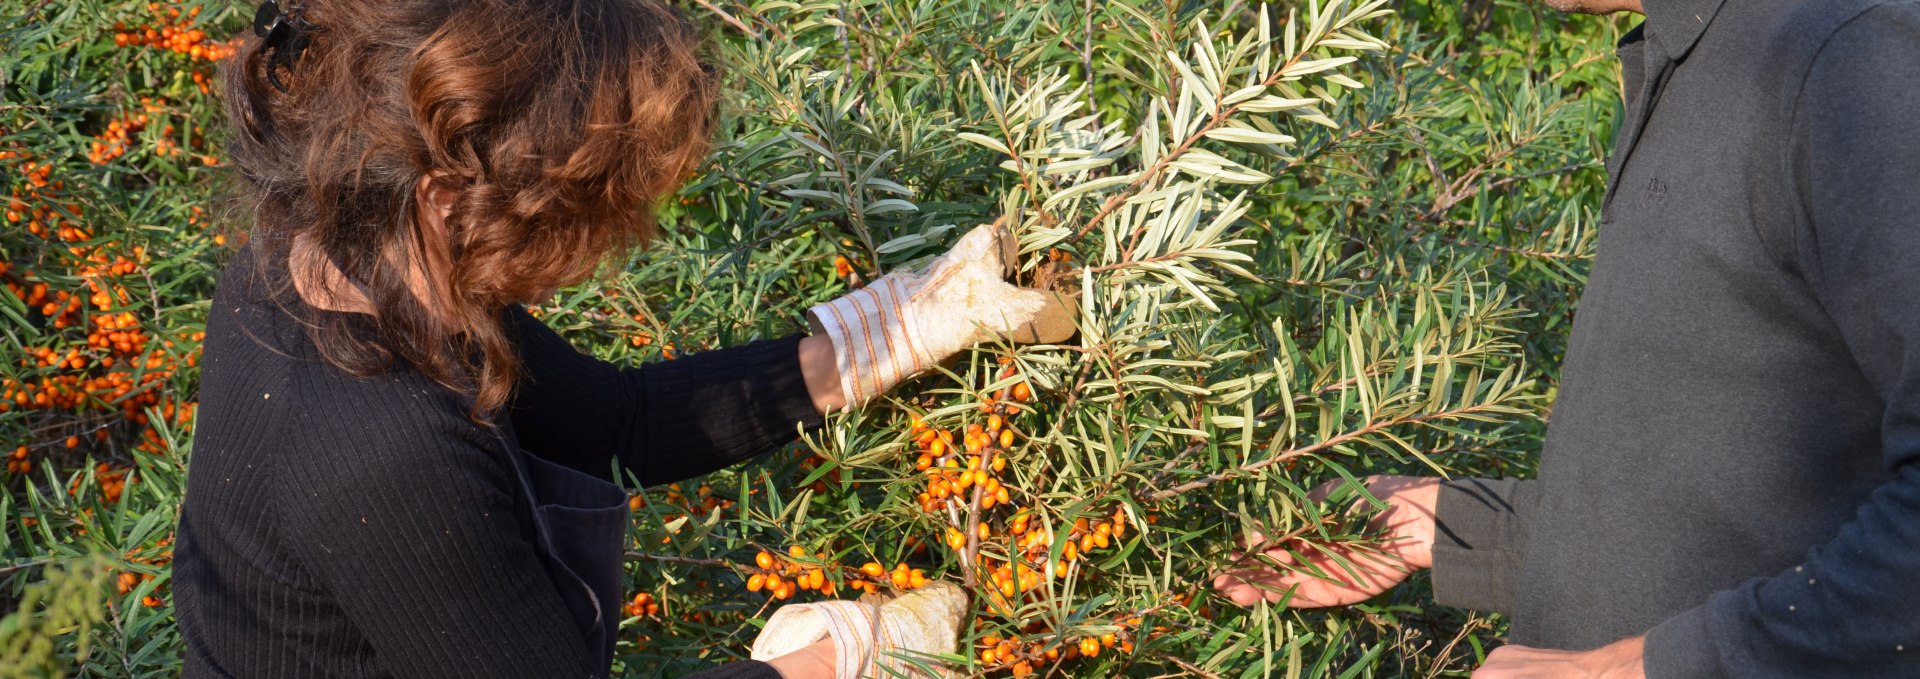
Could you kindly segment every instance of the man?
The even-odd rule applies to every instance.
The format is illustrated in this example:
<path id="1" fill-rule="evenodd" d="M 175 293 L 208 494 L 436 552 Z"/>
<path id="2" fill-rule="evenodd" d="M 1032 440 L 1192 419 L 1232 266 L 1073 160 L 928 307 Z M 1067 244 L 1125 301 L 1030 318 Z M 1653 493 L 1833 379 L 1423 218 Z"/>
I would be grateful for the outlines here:
<path id="1" fill-rule="evenodd" d="M 1611 154 L 1600 246 L 1565 357 L 1562 386 L 1536 481 L 1373 477 L 1368 488 L 1389 506 L 1375 521 L 1393 538 L 1387 551 L 1402 560 L 1353 575 L 1322 561 L 1331 580 L 1266 568 L 1222 574 L 1215 586 L 1244 605 L 1263 598 L 1296 606 L 1346 605 L 1397 585 L 1411 569 L 1431 567 L 1437 602 L 1511 613 L 1511 645 L 1495 651 L 1474 677 L 1920 677 L 1920 125 L 1920 2 L 1874 0 L 1560 0 L 1559 9 L 1597 13 L 1633 11 L 1647 16 L 1618 46 L 1628 104 Z"/>

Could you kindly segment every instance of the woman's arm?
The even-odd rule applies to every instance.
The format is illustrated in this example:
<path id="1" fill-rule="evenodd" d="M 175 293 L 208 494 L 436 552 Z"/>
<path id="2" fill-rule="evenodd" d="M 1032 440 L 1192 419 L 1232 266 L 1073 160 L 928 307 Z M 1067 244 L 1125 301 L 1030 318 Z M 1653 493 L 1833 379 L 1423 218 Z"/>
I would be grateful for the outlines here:
<path id="1" fill-rule="evenodd" d="M 810 395 L 817 410 L 823 413 L 831 412 L 847 405 L 847 401 L 841 382 L 833 344 L 817 321 L 810 321 L 811 335 L 801 340 L 799 347 L 800 366 Z"/>
<path id="2" fill-rule="evenodd" d="M 797 336 L 761 341 L 641 366 L 620 366 L 583 354 L 553 330 L 518 307 L 510 307 L 506 319 L 521 351 L 523 379 L 509 412 L 523 447 L 549 460 L 604 478 L 611 478 L 614 461 L 649 486 L 707 473 L 745 460 L 797 438 L 800 428 L 819 425 L 822 406 L 835 407 L 838 389 L 830 346 L 822 353 L 817 341 Z M 816 382 L 833 382 L 833 391 L 822 398 L 809 386 Z"/>

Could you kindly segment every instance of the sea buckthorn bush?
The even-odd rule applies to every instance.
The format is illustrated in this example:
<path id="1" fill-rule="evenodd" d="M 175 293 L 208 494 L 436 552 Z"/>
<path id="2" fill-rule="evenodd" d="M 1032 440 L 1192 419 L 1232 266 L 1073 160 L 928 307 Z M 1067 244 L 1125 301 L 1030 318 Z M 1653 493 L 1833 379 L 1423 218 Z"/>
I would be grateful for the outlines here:
<path id="1" fill-rule="evenodd" d="M 587 352 L 614 362 L 644 363 L 804 330 L 803 309 L 939 253 L 970 226 L 1005 217 L 1021 243 L 1017 282 L 1076 298 L 1080 334 L 1061 346 L 984 345 L 752 463 L 704 478 L 632 491 L 627 595 L 615 673 L 667 677 L 737 658 L 774 608 L 784 603 L 904 592 L 944 579 L 970 591 L 975 615 L 949 664 L 969 677 L 1466 676 L 1503 622 L 1433 605 L 1422 579 L 1359 607 L 1321 611 L 1234 607 L 1207 587 L 1252 530 L 1296 551 L 1376 545 L 1362 519 L 1304 499 L 1316 483 L 1374 473 L 1528 475 L 1540 444 L 1571 312 L 1590 260 L 1604 149 L 1620 85 L 1609 51 L 1622 26 L 1509 1 L 1424 4 L 948 0 L 694 0 L 677 5 L 708 30 L 728 88 L 714 157 L 662 211 L 663 241 L 531 310 Z M 0 190 L 8 198 L 0 238 L 0 516 L 0 676 L 174 676 L 183 650 L 171 613 L 168 567 L 194 422 L 198 351 L 213 281 L 246 227 L 229 208 L 214 72 L 252 16 L 250 3 L 0 0 Z"/>

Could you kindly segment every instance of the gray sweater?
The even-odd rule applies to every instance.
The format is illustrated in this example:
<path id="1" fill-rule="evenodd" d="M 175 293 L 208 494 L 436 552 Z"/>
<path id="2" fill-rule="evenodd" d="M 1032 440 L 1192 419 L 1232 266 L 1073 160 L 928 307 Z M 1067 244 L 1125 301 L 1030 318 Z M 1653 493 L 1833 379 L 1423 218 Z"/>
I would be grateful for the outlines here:
<path id="1" fill-rule="evenodd" d="M 1514 644 L 1584 650 L 1645 633 L 1648 677 L 1920 677 L 1920 124 L 1920 3 L 1867 0 L 1646 0 L 1647 20 L 1619 46 L 1628 99 L 1613 152 L 1598 255 L 1578 310 L 1537 481 L 1455 479 L 1440 495 L 1433 585 L 1440 603 L 1512 613 Z"/>

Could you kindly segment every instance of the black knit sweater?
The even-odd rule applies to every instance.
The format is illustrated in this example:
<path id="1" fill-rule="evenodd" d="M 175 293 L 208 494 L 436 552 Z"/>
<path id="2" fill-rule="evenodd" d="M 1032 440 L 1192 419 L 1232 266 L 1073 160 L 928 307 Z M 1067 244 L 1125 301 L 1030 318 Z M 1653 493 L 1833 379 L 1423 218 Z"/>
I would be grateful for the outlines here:
<path id="1" fill-rule="evenodd" d="M 469 421 L 462 398 L 404 365 L 370 378 L 352 377 L 324 362 L 290 312 L 306 311 L 291 294 L 285 309 L 271 301 L 248 247 L 229 265 L 218 286 L 208 322 L 199 414 L 173 573 L 178 620 L 187 644 L 186 677 L 553 677 L 589 675 L 592 655 L 534 551 L 532 515 L 507 460 L 485 430 Z M 648 485 L 688 478 L 742 461 L 795 438 L 799 428 L 820 422 L 798 367 L 796 336 L 625 369 L 585 356 L 521 308 L 509 309 L 509 327 L 522 356 L 526 379 L 511 403 L 510 418 L 522 448 L 548 459 L 611 480 L 615 463 Z M 775 677 L 763 664 L 753 674 Z"/>

